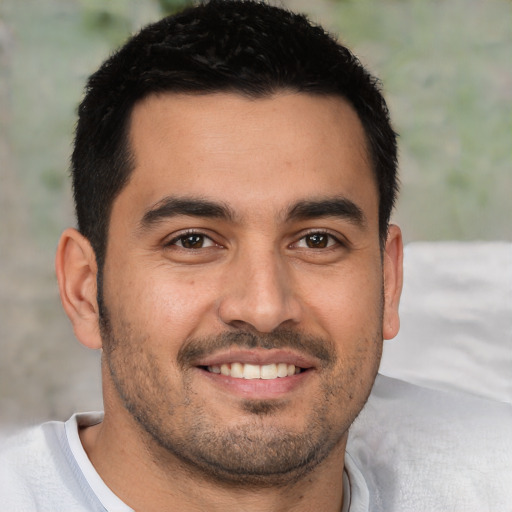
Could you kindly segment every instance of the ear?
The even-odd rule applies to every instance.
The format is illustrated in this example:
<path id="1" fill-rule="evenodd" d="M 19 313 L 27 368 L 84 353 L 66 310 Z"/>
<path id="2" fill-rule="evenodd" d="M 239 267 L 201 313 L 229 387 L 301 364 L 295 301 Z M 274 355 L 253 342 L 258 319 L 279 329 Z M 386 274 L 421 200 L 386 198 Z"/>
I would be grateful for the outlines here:
<path id="1" fill-rule="evenodd" d="M 399 314 L 398 310 L 403 281 L 403 246 L 401 230 L 397 225 L 390 225 L 386 242 L 383 258 L 384 298 L 383 331 L 383 335 L 384 339 L 390 339 L 396 336 L 400 328 Z"/>
<path id="2" fill-rule="evenodd" d="M 73 326 L 75 335 L 80 342 L 87 347 L 98 350 L 102 346 L 99 328 L 99 319 L 97 299 L 97 267 L 95 254 L 89 241 L 75 229 L 70 228 L 65 230 L 61 236 L 56 253 L 55 265 L 62 305 Z"/>

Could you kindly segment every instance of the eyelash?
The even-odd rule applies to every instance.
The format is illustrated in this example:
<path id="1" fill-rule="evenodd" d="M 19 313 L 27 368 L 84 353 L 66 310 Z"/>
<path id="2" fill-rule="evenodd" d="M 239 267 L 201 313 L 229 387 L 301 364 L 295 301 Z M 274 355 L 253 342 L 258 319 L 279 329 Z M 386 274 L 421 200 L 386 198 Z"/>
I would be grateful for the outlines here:
<path id="1" fill-rule="evenodd" d="M 174 237 L 163 245 L 167 248 L 169 247 L 176 246 L 181 249 L 188 250 L 192 250 L 194 249 L 189 249 L 182 246 L 177 246 L 177 242 L 181 240 L 194 235 L 202 237 L 206 240 L 206 239 L 211 241 L 213 246 L 214 245 L 220 246 L 220 244 L 216 243 L 214 239 L 210 236 L 200 231 L 195 230 L 191 229 L 183 232 Z"/>
<path id="2" fill-rule="evenodd" d="M 316 236 L 314 235 L 328 237 L 327 246 L 318 248 L 308 247 L 301 247 L 301 249 L 325 249 L 323 250 L 331 249 L 337 246 L 345 247 L 347 245 L 346 241 L 340 240 L 340 237 L 324 230 L 312 230 L 302 235 L 297 241 L 296 241 L 289 245 L 290 248 L 298 244 L 309 237 Z M 167 248 L 174 246 L 188 251 L 193 250 L 205 249 L 209 247 L 202 247 L 195 249 L 184 247 L 176 244 L 181 240 L 194 235 L 202 237 L 205 240 L 209 240 L 213 246 L 222 247 L 212 237 L 200 231 L 190 229 L 175 236 L 163 245 Z M 333 240 L 334 242 L 329 245 Z"/>
<path id="3" fill-rule="evenodd" d="M 293 246 L 304 240 L 308 237 L 311 237 L 315 235 L 324 236 L 329 237 L 330 241 L 334 241 L 334 243 L 323 248 L 319 248 L 325 250 L 332 249 L 338 246 L 343 247 L 347 246 L 347 242 L 340 239 L 340 237 L 331 233 L 331 232 L 323 230 L 316 230 L 314 229 L 304 234 L 295 242 L 291 244 Z"/>

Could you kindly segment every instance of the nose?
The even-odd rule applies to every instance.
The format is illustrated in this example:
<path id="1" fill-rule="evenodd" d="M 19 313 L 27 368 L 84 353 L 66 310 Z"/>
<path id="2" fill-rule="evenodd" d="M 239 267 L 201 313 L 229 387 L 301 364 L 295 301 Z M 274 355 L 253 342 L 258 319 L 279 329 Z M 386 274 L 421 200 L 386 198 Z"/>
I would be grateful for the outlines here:
<path id="1" fill-rule="evenodd" d="M 293 281 L 285 261 L 273 250 L 263 251 L 248 251 L 244 254 L 239 254 L 232 263 L 224 282 L 222 297 L 219 304 L 218 313 L 221 320 L 224 324 L 240 329 L 252 330 L 264 333 L 269 333 L 280 327 L 289 327 L 300 322 L 301 310 L 300 302 L 294 290 Z"/>

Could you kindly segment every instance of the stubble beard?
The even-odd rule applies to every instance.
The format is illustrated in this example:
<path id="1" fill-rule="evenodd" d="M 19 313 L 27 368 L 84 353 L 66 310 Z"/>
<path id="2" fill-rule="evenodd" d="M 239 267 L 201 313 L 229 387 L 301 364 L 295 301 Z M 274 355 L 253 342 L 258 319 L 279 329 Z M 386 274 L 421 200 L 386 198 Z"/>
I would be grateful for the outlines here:
<path id="1" fill-rule="evenodd" d="M 295 484 L 322 462 L 337 447 L 345 444 L 349 427 L 366 402 L 378 369 L 382 339 L 381 330 L 377 329 L 373 339 L 361 341 L 361 346 L 370 347 L 370 353 L 346 362 L 343 373 L 328 371 L 335 367 L 339 356 L 331 343 L 322 339 L 308 337 L 292 331 L 281 331 L 269 334 L 232 333 L 201 340 L 194 339 L 185 344 L 189 349 L 178 356 L 183 377 L 182 396 L 172 398 L 173 387 L 159 365 L 156 356 L 145 348 L 147 339 L 136 332 L 128 322 L 119 322 L 114 330 L 108 312 L 103 303 L 100 326 L 104 350 L 104 360 L 115 388 L 124 406 L 136 421 L 144 434 L 143 438 L 155 461 L 168 469 L 170 461 L 196 476 L 199 472 L 203 478 L 233 487 L 283 487 Z M 287 347 L 312 353 L 323 361 L 322 370 L 329 376 L 323 380 L 319 395 L 310 411 L 305 411 L 304 429 L 298 432 L 273 425 L 268 419 L 274 415 L 285 414 L 286 402 L 279 403 L 269 400 L 246 400 L 241 403 L 241 421 L 234 427 L 219 427 L 205 408 L 205 404 L 197 401 L 190 382 L 191 372 L 186 370 L 187 356 L 196 354 L 198 347 L 207 347 L 204 351 L 235 344 L 245 347 L 280 348 Z M 370 375 L 365 377 L 365 388 L 354 393 L 354 381 L 363 382 L 358 372 L 368 356 L 375 360 Z"/>

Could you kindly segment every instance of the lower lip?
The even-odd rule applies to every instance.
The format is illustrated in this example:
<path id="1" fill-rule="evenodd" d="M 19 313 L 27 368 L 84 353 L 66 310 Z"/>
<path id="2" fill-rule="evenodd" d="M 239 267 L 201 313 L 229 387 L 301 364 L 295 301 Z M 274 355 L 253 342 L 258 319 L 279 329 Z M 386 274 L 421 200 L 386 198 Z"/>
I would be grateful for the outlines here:
<path id="1" fill-rule="evenodd" d="M 251 379 L 235 378 L 210 372 L 200 368 L 196 369 L 213 384 L 229 393 L 237 395 L 243 398 L 259 400 L 272 399 L 279 398 L 293 391 L 307 380 L 313 372 L 312 370 L 307 370 L 293 376 L 271 379 Z"/>

